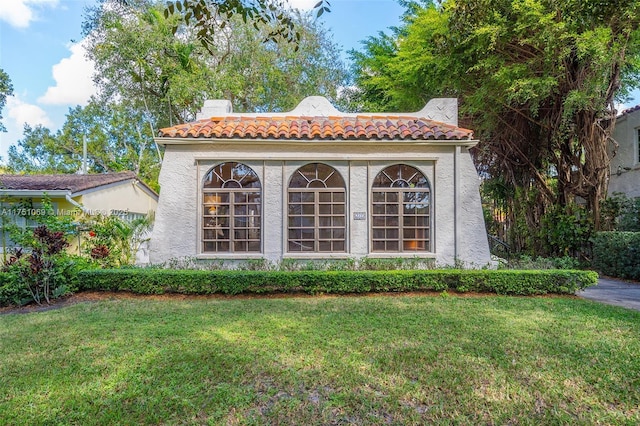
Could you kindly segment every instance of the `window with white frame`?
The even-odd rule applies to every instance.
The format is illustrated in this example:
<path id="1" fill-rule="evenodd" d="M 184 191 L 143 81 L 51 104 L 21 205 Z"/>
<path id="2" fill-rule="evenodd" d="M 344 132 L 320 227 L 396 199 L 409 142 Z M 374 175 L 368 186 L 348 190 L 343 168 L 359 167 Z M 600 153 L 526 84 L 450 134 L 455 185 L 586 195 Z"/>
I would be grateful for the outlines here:
<path id="1" fill-rule="evenodd" d="M 258 175 L 247 165 L 236 162 L 225 162 L 215 166 L 208 171 L 204 179 L 202 193 L 202 253 L 224 253 L 261 252 L 261 202 L 262 190 Z"/>
<path id="2" fill-rule="evenodd" d="M 337 170 L 332 167 L 322 163 L 311 163 L 297 169 L 291 178 L 288 189 L 288 252 L 346 252 L 346 192 L 344 180 Z"/>
<path id="3" fill-rule="evenodd" d="M 372 252 L 427 252 L 431 250 L 430 226 L 430 186 L 426 176 L 414 167 L 403 164 L 398 164 L 387 167 L 375 177 L 372 187 Z"/>

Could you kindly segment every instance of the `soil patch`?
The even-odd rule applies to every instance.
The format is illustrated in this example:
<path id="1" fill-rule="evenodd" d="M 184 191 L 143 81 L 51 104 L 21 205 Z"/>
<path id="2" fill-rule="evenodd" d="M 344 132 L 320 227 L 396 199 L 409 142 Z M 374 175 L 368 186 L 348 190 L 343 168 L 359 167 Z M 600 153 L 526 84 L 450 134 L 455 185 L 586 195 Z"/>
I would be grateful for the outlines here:
<path id="1" fill-rule="evenodd" d="M 304 293 L 245 294 L 235 295 L 224 295 L 220 294 L 206 295 L 190 295 L 171 293 L 156 295 L 144 295 L 128 292 L 92 291 L 86 291 L 53 300 L 48 304 L 38 305 L 34 303 L 19 307 L 0 307 L 0 315 L 13 314 L 22 314 L 54 310 L 80 303 L 93 303 L 106 300 L 124 300 L 131 299 L 160 301 L 165 300 L 212 300 L 257 299 L 304 298 L 366 297 L 376 297 L 380 296 L 391 297 L 415 297 L 428 296 L 433 297 L 442 296 L 443 292 L 424 291 L 408 292 L 370 293 L 336 294 L 328 294 L 312 295 Z M 445 293 L 451 297 L 471 298 L 496 296 L 492 293 L 476 293 L 472 292 L 458 293 L 449 291 Z M 542 295 L 533 297 L 553 297 L 572 298 L 577 296 L 557 295 Z"/>

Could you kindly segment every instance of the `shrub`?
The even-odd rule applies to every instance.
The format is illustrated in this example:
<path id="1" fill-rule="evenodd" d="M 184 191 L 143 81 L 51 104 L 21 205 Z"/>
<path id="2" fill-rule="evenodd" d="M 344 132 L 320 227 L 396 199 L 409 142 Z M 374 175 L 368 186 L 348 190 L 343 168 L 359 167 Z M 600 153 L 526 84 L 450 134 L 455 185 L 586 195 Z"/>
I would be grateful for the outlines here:
<path id="1" fill-rule="evenodd" d="M 26 286 L 21 283 L 19 278 L 9 272 L 0 272 L 0 306 L 21 306 L 31 301 L 31 296 Z"/>
<path id="2" fill-rule="evenodd" d="M 7 255 L 3 256 L 2 269 L 3 273 L 0 279 L 0 306 L 9 305 L 21 305 L 34 301 L 39 304 L 44 302 L 48 303 L 53 299 L 74 291 L 77 280 L 76 273 L 80 266 L 85 266 L 86 262 L 80 261 L 66 251 L 70 240 L 75 234 L 76 227 L 72 220 L 72 216 L 64 215 L 57 216 L 50 201 L 46 196 L 42 202 L 42 207 L 34 208 L 31 200 L 18 201 L 16 211 L 30 221 L 40 224 L 33 229 L 20 227 L 12 220 L 2 222 L 2 230 L 8 232 L 12 241 L 16 244 L 17 248 Z"/>
<path id="3" fill-rule="evenodd" d="M 62 253 L 60 257 L 56 259 L 53 271 L 51 272 L 52 280 L 49 287 L 49 299 L 54 299 L 77 291 L 78 287 L 78 271 L 88 268 L 88 261 L 82 257 Z M 34 282 L 25 280 L 22 274 L 23 272 L 22 267 L 8 265 L 4 268 L 4 272 L 0 272 L 0 306 L 21 306 L 34 301 L 34 297 L 30 291 L 30 287 L 34 289 Z M 40 300 L 42 301 L 44 295 L 40 287 Z"/>
<path id="4" fill-rule="evenodd" d="M 629 279 L 640 280 L 640 245 L 640 232 L 600 232 L 595 234 L 592 240 L 593 244 L 593 267 L 603 274 L 615 277 Z"/>
<path id="5" fill-rule="evenodd" d="M 640 232 L 640 197 L 630 198 L 623 193 L 615 192 L 605 200 L 601 202 L 601 229 L 608 231 L 614 231 Z"/>
<path id="6" fill-rule="evenodd" d="M 118 269 L 86 270 L 79 273 L 80 289 L 85 290 L 116 291 L 128 291 L 141 294 L 161 294 L 166 293 L 199 294 L 286 293 L 300 292 L 313 294 L 326 293 L 349 293 L 423 291 L 493 292 L 500 294 L 526 295 L 554 293 L 561 294 L 571 294 L 580 289 L 593 285 L 597 282 L 597 273 L 589 271 L 563 270 L 535 271 L 493 270 L 412 270 L 377 271 L 355 271 L 343 270 L 325 271 L 311 270 L 305 271 L 193 270 L 146 269 Z"/>
<path id="7" fill-rule="evenodd" d="M 191 270 L 227 270 L 232 269 L 262 271 L 276 270 L 281 271 L 333 271 L 356 270 L 402 270 L 435 269 L 435 259 L 414 257 L 410 258 L 375 258 L 365 257 L 357 260 L 353 258 L 337 259 L 301 259 L 285 258 L 277 262 L 271 262 L 264 258 L 242 260 L 202 259 L 184 257 L 182 258 L 174 258 L 164 263 L 150 266 L 157 268 Z M 460 263 L 460 267 L 465 266 Z"/>
<path id="8" fill-rule="evenodd" d="M 433 269 L 435 266 L 435 259 L 425 259 L 416 257 L 412 258 L 377 258 L 363 257 L 359 262 L 357 266 L 359 270 L 390 270 L 403 269 L 407 270 L 422 269 Z"/>
<path id="9" fill-rule="evenodd" d="M 640 232 L 640 197 L 636 197 L 634 198 L 630 198 L 625 205 L 621 215 L 617 230 L 621 231 L 636 232 Z"/>
<path id="10" fill-rule="evenodd" d="M 513 259 L 512 259 L 505 265 L 499 267 L 509 269 L 534 270 L 559 269 L 581 269 L 584 265 L 577 259 L 571 256 L 553 257 L 532 257 L 528 255 L 522 255 Z"/>
<path id="11" fill-rule="evenodd" d="M 149 240 L 148 236 L 153 220 L 151 216 L 135 219 L 129 222 L 115 215 L 108 216 L 99 215 L 85 217 L 83 221 L 83 227 L 88 230 L 87 236 L 82 245 L 83 251 L 95 266 L 110 268 L 134 264 L 137 252 L 142 244 Z"/>
<path id="12" fill-rule="evenodd" d="M 72 265 L 66 252 L 64 251 L 69 244 L 63 231 L 52 231 L 45 225 L 40 225 L 31 232 L 31 238 L 23 238 L 23 241 L 29 241 L 27 253 L 20 249 L 16 250 L 3 267 L 4 271 L 8 273 L 9 279 L 16 292 L 21 292 L 21 289 L 26 289 L 33 300 L 40 305 L 43 301 L 50 303 L 51 299 L 61 296 L 68 292 L 67 282 L 68 272 Z"/>
<path id="13" fill-rule="evenodd" d="M 541 225 L 537 240 L 542 244 L 542 252 L 554 257 L 562 257 L 571 256 L 577 258 L 581 256 L 588 248 L 589 239 L 593 231 L 593 225 L 590 217 L 583 207 L 573 204 L 565 206 L 555 206 L 545 213 L 541 219 Z"/>

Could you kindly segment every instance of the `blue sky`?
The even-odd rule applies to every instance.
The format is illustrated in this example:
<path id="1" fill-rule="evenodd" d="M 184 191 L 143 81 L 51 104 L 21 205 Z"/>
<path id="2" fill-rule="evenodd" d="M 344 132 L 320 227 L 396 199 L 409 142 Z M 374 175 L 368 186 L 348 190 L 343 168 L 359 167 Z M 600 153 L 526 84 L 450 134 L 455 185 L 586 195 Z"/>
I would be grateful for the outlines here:
<path id="1" fill-rule="evenodd" d="M 23 123 L 42 124 L 54 131 L 63 126 L 69 108 L 85 104 L 93 91 L 91 80 L 92 67 L 84 58 L 81 42 L 81 28 L 84 8 L 95 4 L 94 0 L 0 0 L 0 67 L 10 76 L 14 89 L 14 96 L 8 99 L 2 114 L 8 133 L 0 133 L 0 156 L 5 160 L 8 147 L 22 138 Z M 360 41 L 399 23 L 403 8 L 393 0 L 331 0 L 331 12 L 320 17 L 333 32 L 335 42 L 345 50 L 360 47 Z M 311 8 L 318 0 L 289 0 L 292 5 L 301 8 Z"/>

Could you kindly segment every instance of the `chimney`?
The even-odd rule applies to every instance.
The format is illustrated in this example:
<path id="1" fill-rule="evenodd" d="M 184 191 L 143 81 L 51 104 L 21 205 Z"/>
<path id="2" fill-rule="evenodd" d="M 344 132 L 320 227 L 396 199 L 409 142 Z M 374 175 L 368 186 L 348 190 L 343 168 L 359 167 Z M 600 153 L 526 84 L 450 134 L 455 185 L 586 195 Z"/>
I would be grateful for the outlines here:
<path id="1" fill-rule="evenodd" d="M 200 112 L 196 113 L 196 120 L 206 119 L 210 117 L 221 116 L 225 116 L 231 114 L 233 111 L 231 102 L 228 100 L 206 100 Z"/>

